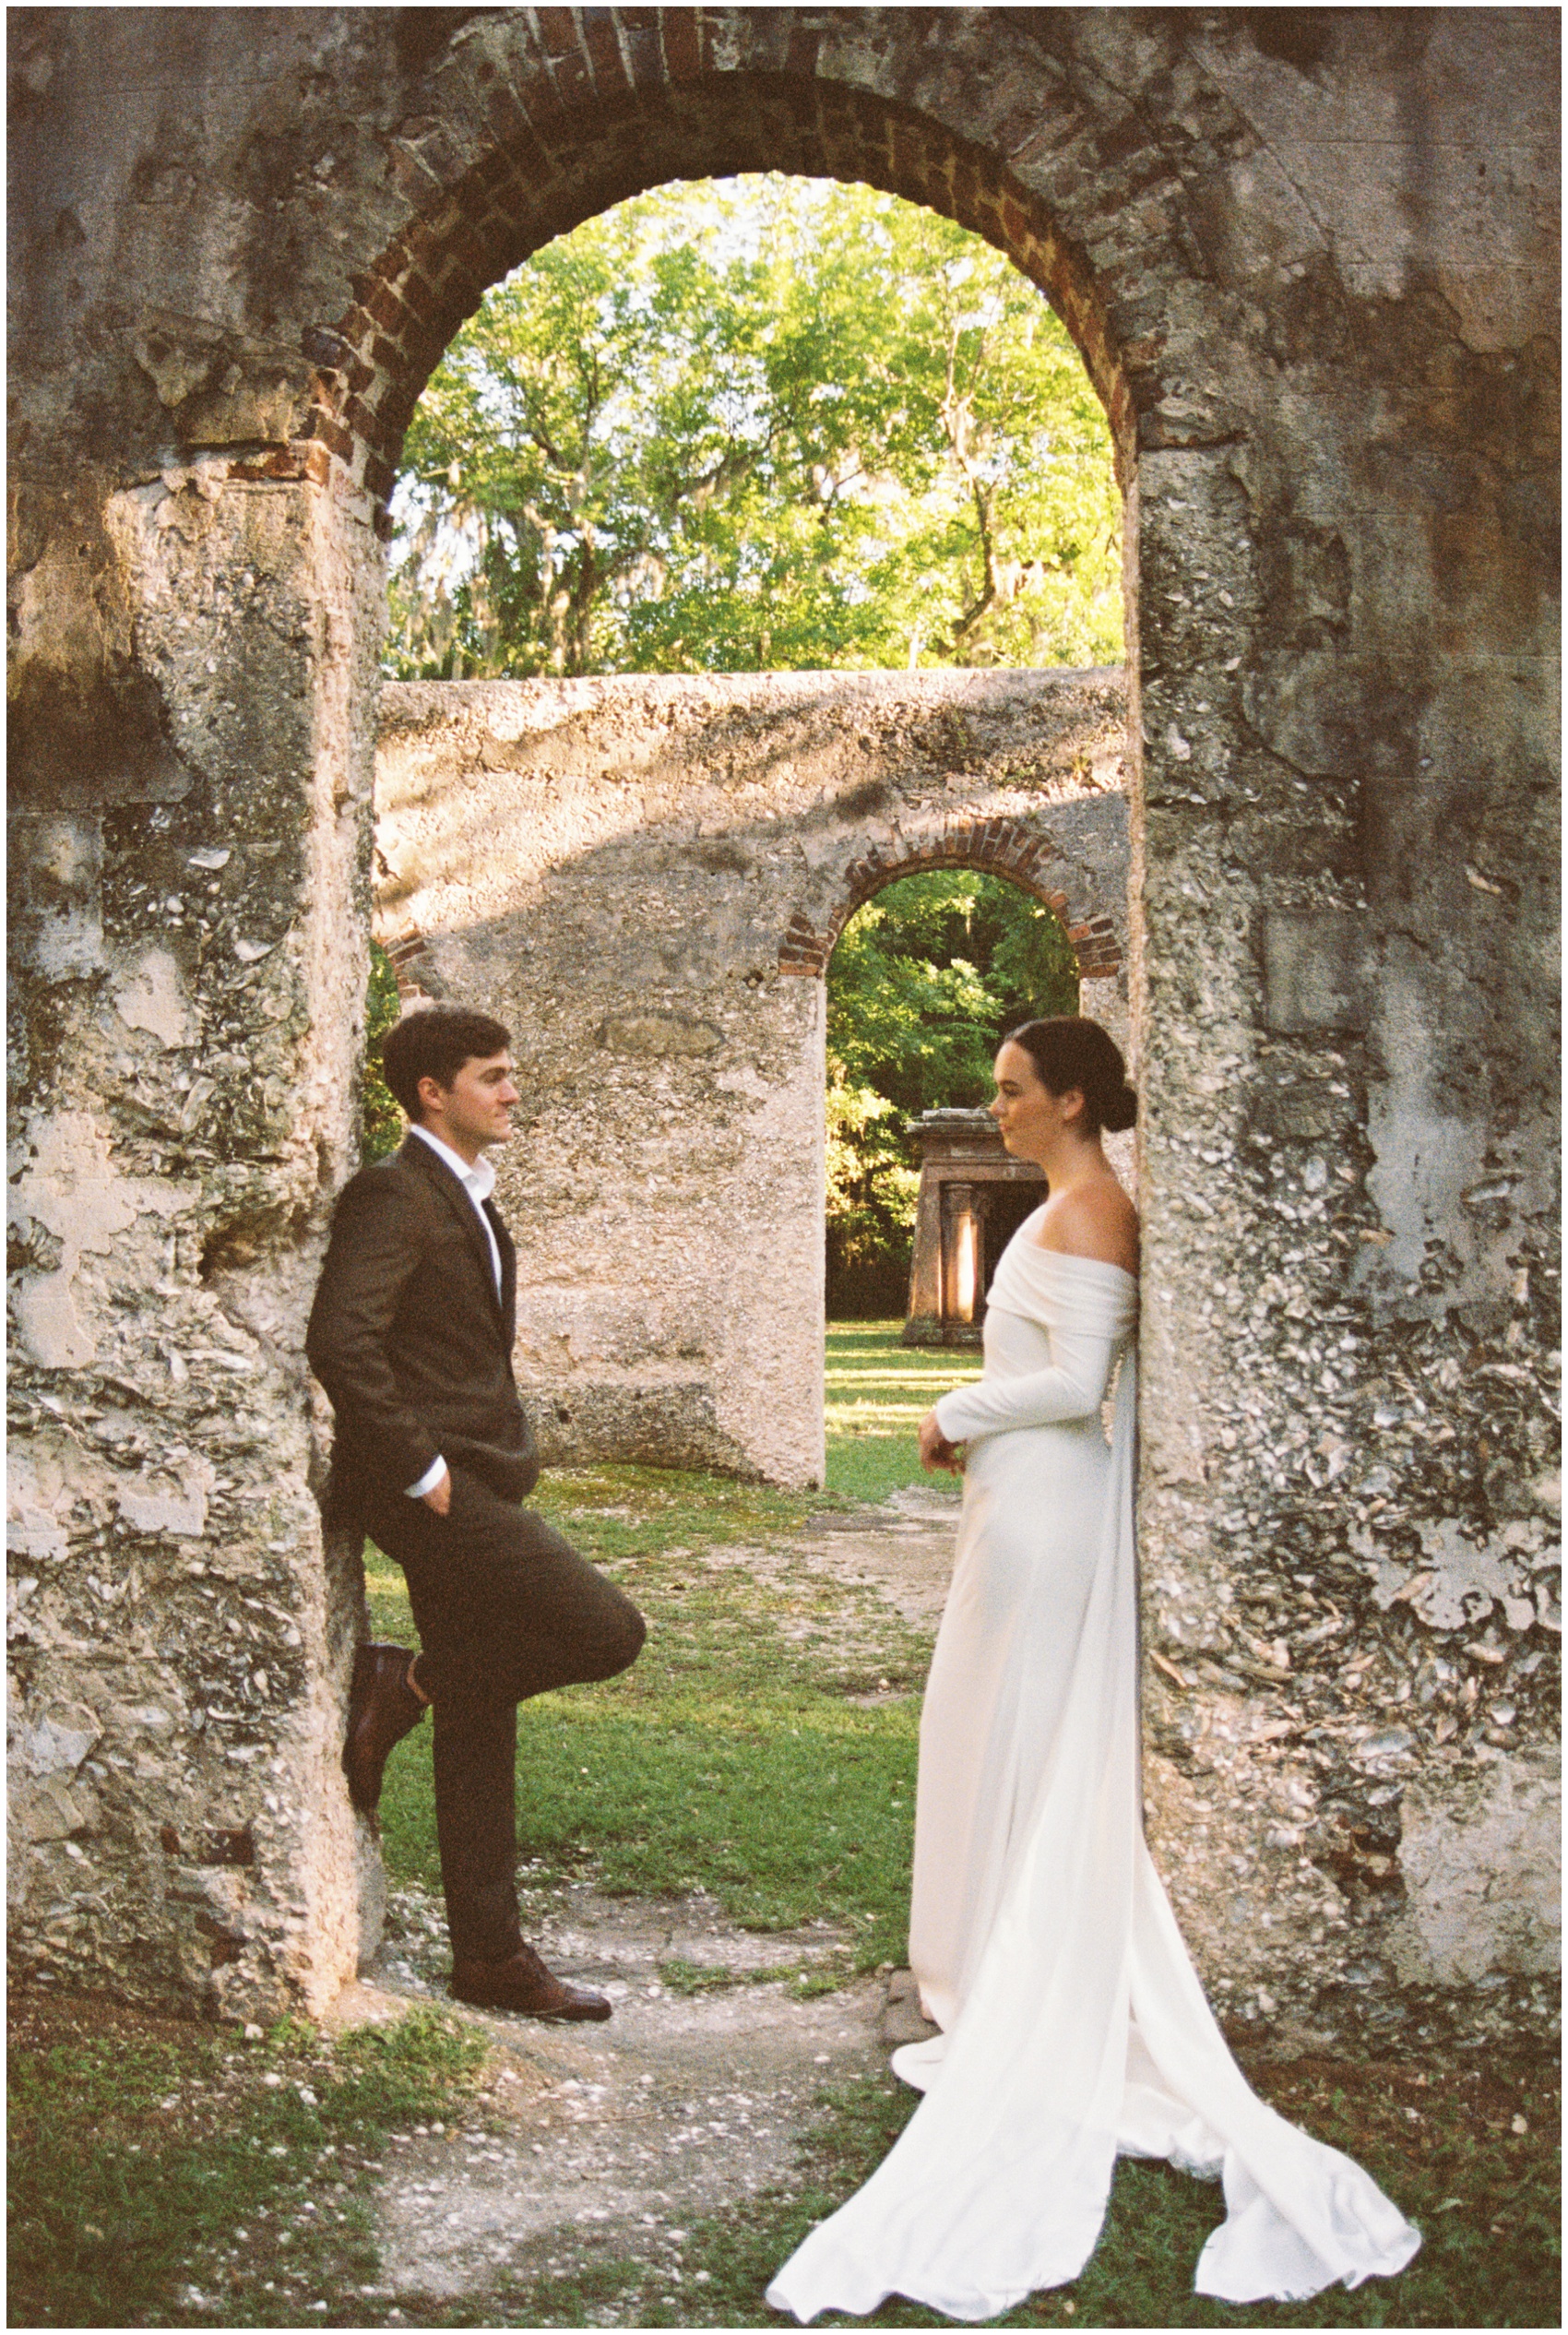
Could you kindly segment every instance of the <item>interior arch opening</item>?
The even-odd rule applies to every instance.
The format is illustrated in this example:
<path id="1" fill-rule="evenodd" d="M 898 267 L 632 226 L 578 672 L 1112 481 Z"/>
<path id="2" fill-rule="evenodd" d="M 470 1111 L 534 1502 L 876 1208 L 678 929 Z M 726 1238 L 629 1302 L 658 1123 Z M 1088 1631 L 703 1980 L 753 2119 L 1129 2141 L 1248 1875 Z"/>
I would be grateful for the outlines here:
<path id="1" fill-rule="evenodd" d="M 594 1048 L 648 1047 L 661 1112 L 700 1147 L 712 1132 L 699 1088 L 778 1076 L 757 1012 L 749 1030 L 692 974 L 697 938 L 650 930 L 669 906 L 613 901 L 602 888 L 610 836 L 719 878 L 708 917 L 759 916 L 758 885 L 778 901 L 774 957 L 728 968 L 727 990 L 794 1023 L 792 1090 L 815 1083 L 814 1151 L 821 1145 L 820 1006 L 783 1003 L 790 974 L 821 971 L 851 903 L 879 889 L 886 844 L 917 863 L 974 861 L 951 906 L 992 947 L 1022 883 L 1051 931 L 1068 902 L 1044 873 L 1037 814 L 1082 797 L 1120 797 L 1120 755 L 1032 721 L 1025 701 L 1080 682 L 1104 696 L 1122 649 L 1121 500 L 1106 416 L 1067 329 L 1007 257 L 949 219 L 868 185 L 771 175 L 653 188 L 563 234 L 492 291 L 444 353 L 410 421 L 395 493 L 377 886 L 381 991 L 471 995 L 516 1025 L 570 1020 L 525 976 L 573 875 L 584 950 L 598 897 L 640 1015 L 611 1004 L 583 1034 L 576 1069 L 593 1086 Z M 563 1320 L 540 1334 L 531 1369 L 561 1456 L 697 1460 L 801 1481 L 821 1474 L 799 1436 L 788 1458 L 762 1450 L 735 1390 L 744 1376 L 724 1341 L 760 1344 L 755 1324 L 720 1325 L 700 1352 L 602 1335 L 547 1297 Z M 653 745 L 602 760 L 584 795 L 589 684 L 804 674 L 909 676 L 908 707 L 854 702 L 812 685 L 776 723 L 762 698 L 724 707 L 700 756 L 731 801 L 683 828 L 648 809 Z M 388 777 L 387 731 L 442 720 L 445 691 L 487 775 L 446 768 L 440 791 Z M 792 1126 L 792 1161 L 772 1193 L 821 1288 L 822 1173 Z M 478 792 L 507 761 L 546 772 L 530 838 L 513 853 Z M 1125 968 L 1124 907 L 1112 880 L 1075 938 Z M 535 1191 L 574 1140 L 564 1106 L 520 1180 Z M 530 1071 L 563 1095 L 572 1078 L 529 1035 Z M 942 680 L 1016 674 L 1006 705 Z M 638 1133 L 639 1194 L 660 1186 L 660 1161 Z M 600 1314 L 635 1312 L 642 1297 L 600 1287 Z M 571 1245 L 587 1255 L 606 1193 L 599 1191 Z M 548 883 L 521 864 L 540 847 L 551 860 Z M 676 1313 L 665 1292 L 644 1316 Z M 579 794 L 576 833 L 562 791 Z M 580 982 L 563 959 L 555 988 Z"/>
<path id="2" fill-rule="evenodd" d="M 394 494 L 388 674 L 411 681 L 597 673 L 1106 666 L 1122 656 L 1121 511 L 1107 420 L 1064 327 L 1005 256 L 948 219 L 870 186 L 770 174 L 652 188 L 557 238 L 492 290 L 444 353 L 411 416 Z"/>
<path id="3" fill-rule="evenodd" d="M 1028 1019 L 1080 1010 L 1079 962 L 1056 910 L 1010 876 L 957 864 L 902 875 L 884 886 L 849 915 L 826 967 L 826 1480 L 829 1490 L 884 1498 L 923 1483 L 916 1432 L 920 1416 L 946 1387 L 973 1374 L 989 1284 L 1005 1243 L 1046 1194 L 1037 1171 L 1008 1157 L 988 1112 L 994 1052 L 1006 1030 Z"/>

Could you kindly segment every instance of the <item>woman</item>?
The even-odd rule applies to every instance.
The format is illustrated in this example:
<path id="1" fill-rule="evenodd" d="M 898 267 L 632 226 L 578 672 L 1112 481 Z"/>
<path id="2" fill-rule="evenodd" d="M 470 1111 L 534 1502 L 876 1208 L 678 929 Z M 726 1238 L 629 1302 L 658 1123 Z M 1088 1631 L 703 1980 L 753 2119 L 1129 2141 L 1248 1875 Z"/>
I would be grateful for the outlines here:
<path id="1" fill-rule="evenodd" d="M 1137 1219 L 1104 1157 L 1100 1132 L 1131 1126 L 1136 1112 L 1119 1051 L 1097 1023 L 1068 1017 L 1016 1029 L 996 1055 L 994 1115 L 1009 1150 L 1043 1169 L 1050 1195 L 1008 1244 L 989 1293 L 982 1380 L 944 1396 L 921 1425 L 922 1460 L 966 1473 L 959 1546 L 921 1719 L 910 1959 L 936 2038 L 897 2053 L 895 2070 L 927 2095 L 895 2149 L 861 2190 L 808 2237 L 769 2287 L 768 2300 L 805 2322 L 827 2307 L 864 2314 L 895 2291 L 962 2320 L 987 2318 L 1078 2274 L 1099 2238 L 1117 2153 L 1153 2156 L 1223 2181 L 1229 2217 L 1203 2249 L 1195 2288 L 1233 2303 L 1290 2298 L 1402 2269 L 1420 2239 L 1357 2165 L 1286 2124 L 1246 2086 L 1210 2013 L 1143 1839 L 1138 1748 L 1136 1567 L 1134 1536 Z M 1120 1358 L 1113 1435 L 1108 1450 L 1099 1414 Z"/>

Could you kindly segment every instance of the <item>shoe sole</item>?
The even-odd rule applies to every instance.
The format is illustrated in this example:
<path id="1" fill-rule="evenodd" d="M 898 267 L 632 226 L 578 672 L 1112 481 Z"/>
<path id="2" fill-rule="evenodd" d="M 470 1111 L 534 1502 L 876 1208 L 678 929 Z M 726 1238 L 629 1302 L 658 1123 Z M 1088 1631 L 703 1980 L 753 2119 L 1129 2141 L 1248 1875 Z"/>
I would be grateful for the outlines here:
<path id="1" fill-rule="evenodd" d="M 474 1996 L 448 1986 L 449 1998 L 475 2007 L 508 2012 L 550 2023 L 569 2024 L 606 2022 L 612 2014 L 612 2006 L 606 2004 L 603 2008 L 548 2011 L 530 2011 L 514 2003 Z"/>

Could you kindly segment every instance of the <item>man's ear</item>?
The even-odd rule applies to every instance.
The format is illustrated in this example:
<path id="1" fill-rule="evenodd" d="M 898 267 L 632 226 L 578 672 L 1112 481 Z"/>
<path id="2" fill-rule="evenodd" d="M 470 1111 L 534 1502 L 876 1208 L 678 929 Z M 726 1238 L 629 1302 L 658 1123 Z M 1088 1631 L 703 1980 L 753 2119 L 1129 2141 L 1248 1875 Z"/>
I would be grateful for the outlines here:
<path id="1" fill-rule="evenodd" d="M 434 1075 L 426 1074 L 418 1080 L 417 1092 L 422 1112 L 440 1108 L 444 1102 L 446 1091 Z"/>

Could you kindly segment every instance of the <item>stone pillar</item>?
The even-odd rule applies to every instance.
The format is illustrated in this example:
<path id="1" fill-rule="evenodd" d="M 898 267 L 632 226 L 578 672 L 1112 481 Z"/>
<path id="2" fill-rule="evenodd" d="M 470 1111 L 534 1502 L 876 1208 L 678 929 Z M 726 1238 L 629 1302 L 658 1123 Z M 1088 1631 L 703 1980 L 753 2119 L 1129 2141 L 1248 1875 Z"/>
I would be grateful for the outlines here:
<path id="1" fill-rule="evenodd" d="M 23 673 L 72 686 L 97 723 L 102 752 L 53 768 L 48 719 L 20 722 L 23 793 L 12 834 L 20 963 L 15 992 L 27 1086 L 12 1173 L 13 1241 L 20 1245 L 12 1379 L 11 1858 L 13 1967 L 240 2018 L 323 2007 L 374 1939 L 380 1866 L 350 1812 L 339 1762 L 347 1666 L 363 1610 L 357 1550 L 324 1545 L 303 1328 L 331 1195 L 353 1159 L 364 972 L 362 884 L 381 568 L 367 510 L 344 508 L 300 459 L 283 479 L 205 455 L 108 497 L 97 590 L 123 614 L 128 653 L 118 678 L 95 666 L 78 626 L 70 538 L 39 561 L 20 630 Z M 157 719 L 116 721 L 127 694 Z"/>
<path id="2" fill-rule="evenodd" d="M 976 1335 L 980 1293 L 980 1245 L 975 1187 L 968 1182 L 949 1182 L 943 1188 L 944 1319 L 950 1341 L 972 1342 Z"/>
<path id="3" fill-rule="evenodd" d="M 985 1305 L 985 1292 L 999 1244 L 991 1221 L 993 1204 L 1014 1191 L 1043 1198 L 1046 1186 L 1036 1167 L 1008 1156 L 988 1111 L 952 1107 L 925 1113 L 915 1126 L 921 1150 L 909 1315 L 901 1339 L 905 1345 L 979 1345 Z"/>

